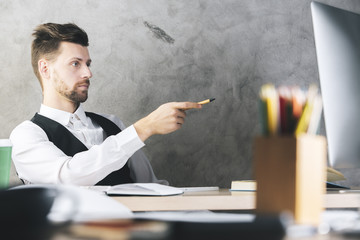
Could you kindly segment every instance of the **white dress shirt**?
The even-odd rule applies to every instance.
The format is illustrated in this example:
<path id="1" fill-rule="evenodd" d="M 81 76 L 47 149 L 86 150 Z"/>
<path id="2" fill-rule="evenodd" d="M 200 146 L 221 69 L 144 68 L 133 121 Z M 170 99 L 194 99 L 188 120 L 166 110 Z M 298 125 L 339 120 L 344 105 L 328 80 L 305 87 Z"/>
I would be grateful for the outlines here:
<path id="1" fill-rule="evenodd" d="M 12 132 L 10 136 L 13 146 L 12 153 L 12 157 L 18 176 L 26 183 L 58 183 L 90 186 L 95 184 L 104 178 L 110 173 L 123 167 L 130 158 L 129 164 L 131 177 L 136 182 L 156 182 L 167 184 L 165 180 L 158 180 L 154 174 L 150 164 L 144 153 L 140 149 L 145 145 L 139 138 L 135 129 L 132 125 L 126 128 L 120 120 L 112 115 L 101 115 L 112 121 L 122 130 L 119 134 L 111 136 L 105 139 L 106 135 L 102 128 L 96 123 L 86 116 L 81 104 L 74 114 L 42 105 L 38 114 L 54 120 L 62 125 L 66 128 L 84 144 L 89 150 L 78 153 L 72 157 L 66 155 L 49 140 L 44 130 L 30 120 L 25 121 L 16 127 Z"/>

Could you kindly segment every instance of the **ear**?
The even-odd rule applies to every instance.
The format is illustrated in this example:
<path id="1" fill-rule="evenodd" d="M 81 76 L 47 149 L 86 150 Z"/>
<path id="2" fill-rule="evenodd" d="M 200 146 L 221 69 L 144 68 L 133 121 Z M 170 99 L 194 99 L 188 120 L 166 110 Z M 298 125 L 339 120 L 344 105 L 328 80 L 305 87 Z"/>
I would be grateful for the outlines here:
<path id="1" fill-rule="evenodd" d="M 38 62 L 38 68 L 40 75 L 42 78 L 43 79 L 48 79 L 50 76 L 49 66 L 49 62 L 45 59 L 40 59 Z"/>

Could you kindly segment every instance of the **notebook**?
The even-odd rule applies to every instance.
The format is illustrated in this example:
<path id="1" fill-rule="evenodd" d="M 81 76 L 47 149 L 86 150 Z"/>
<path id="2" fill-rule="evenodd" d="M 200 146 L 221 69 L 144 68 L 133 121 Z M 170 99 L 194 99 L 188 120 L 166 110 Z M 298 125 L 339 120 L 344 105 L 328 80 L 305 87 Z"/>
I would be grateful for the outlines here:
<path id="1" fill-rule="evenodd" d="M 166 196 L 183 194 L 184 193 L 183 189 L 178 188 L 170 186 L 154 183 L 130 183 L 128 184 L 121 184 L 109 187 L 106 191 L 105 191 L 107 195 L 124 195 L 145 196 Z"/>

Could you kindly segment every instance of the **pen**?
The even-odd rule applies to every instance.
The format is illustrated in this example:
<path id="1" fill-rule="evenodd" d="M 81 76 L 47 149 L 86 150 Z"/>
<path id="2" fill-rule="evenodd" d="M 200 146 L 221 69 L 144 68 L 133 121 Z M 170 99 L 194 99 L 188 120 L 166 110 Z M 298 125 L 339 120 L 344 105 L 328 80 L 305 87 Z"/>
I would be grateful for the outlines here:
<path id="1" fill-rule="evenodd" d="M 210 98 L 212 99 L 208 99 L 198 102 L 198 104 L 202 104 L 201 105 L 209 103 L 215 100 L 215 98 Z"/>

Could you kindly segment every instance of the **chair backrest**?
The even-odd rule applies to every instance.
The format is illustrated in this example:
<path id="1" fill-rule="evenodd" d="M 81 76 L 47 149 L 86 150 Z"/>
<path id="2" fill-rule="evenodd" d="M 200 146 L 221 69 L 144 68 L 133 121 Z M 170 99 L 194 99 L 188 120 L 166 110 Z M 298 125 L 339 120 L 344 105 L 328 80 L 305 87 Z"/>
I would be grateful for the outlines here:
<path id="1" fill-rule="evenodd" d="M 21 185 L 23 185 L 23 183 L 18 176 L 16 172 L 16 171 L 15 167 L 13 163 L 11 163 L 10 177 L 9 182 L 9 186 L 11 187 Z"/>

